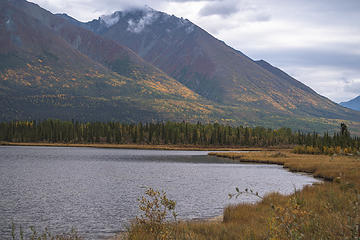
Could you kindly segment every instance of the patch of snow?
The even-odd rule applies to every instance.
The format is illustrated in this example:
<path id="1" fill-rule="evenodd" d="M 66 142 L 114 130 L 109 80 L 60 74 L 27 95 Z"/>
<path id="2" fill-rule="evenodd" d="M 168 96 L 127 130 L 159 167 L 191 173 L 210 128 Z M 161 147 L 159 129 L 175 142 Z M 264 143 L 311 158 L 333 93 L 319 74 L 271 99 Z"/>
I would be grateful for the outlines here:
<path id="1" fill-rule="evenodd" d="M 144 11 L 147 12 L 155 12 L 155 10 L 146 4 L 144 8 Z"/>
<path id="2" fill-rule="evenodd" d="M 6 30 L 11 32 L 12 31 L 16 30 L 16 28 L 14 22 L 11 18 L 10 15 L 5 22 L 5 28 Z"/>
<path id="3" fill-rule="evenodd" d="M 120 18 L 120 16 L 121 12 L 116 12 L 110 15 L 103 15 L 100 17 L 100 21 L 105 24 L 108 28 L 119 22 Z"/>
<path id="4" fill-rule="evenodd" d="M 194 25 L 190 24 L 187 28 L 186 26 L 185 32 L 188 34 L 189 34 L 194 31 Z"/>
<path id="5" fill-rule="evenodd" d="M 139 33 L 148 25 L 152 24 L 159 16 L 160 15 L 156 12 L 152 10 L 150 10 L 145 12 L 144 11 L 145 15 L 141 18 L 137 21 L 137 22 L 132 19 L 131 18 L 128 22 L 128 26 L 127 31 L 134 33 Z"/>

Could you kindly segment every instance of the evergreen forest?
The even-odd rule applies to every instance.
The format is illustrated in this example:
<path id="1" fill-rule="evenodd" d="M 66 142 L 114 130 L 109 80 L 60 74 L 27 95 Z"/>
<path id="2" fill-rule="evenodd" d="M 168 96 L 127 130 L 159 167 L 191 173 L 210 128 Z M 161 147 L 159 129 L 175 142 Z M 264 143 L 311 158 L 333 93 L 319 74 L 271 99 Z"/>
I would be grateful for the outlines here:
<path id="1" fill-rule="evenodd" d="M 272 129 L 261 127 L 249 127 L 224 125 L 216 123 L 210 124 L 178 122 L 136 123 L 106 122 L 89 122 L 67 121 L 50 119 L 41 121 L 13 121 L 0 123 L 0 141 L 7 142 L 29 142 L 52 143 L 97 143 L 120 144 L 175 145 L 211 146 L 238 147 L 242 146 L 255 147 L 283 146 L 298 145 L 303 147 L 296 150 L 303 153 L 308 152 L 315 154 L 330 151 L 335 148 L 334 153 L 339 153 L 342 149 L 346 149 L 350 152 L 358 152 L 360 147 L 360 138 L 356 136 L 351 136 L 346 125 L 342 124 L 339 129 L 339 132 L 332 134 L 327 133 L 319 134 L 315 132 L 309 133 L 299 131 L 294 131 L 289 128 Z"/>

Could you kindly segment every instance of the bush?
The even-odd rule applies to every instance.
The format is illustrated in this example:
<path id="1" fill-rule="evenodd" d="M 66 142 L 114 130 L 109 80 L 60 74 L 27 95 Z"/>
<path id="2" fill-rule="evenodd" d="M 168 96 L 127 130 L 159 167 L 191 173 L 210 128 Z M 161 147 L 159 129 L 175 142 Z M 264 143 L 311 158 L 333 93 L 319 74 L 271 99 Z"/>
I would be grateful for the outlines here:
<path id="1" fill-rule="evenodd" d="M 176 224 L 177 215 L 175 211 L 176 202 L 172 200 L 168 199 L 166 193 L 155 190 L 151 188 L 149 188 L 145 191 L 145 195 L 138 199 L 139 203 L 139 208 L 142 212 L 141 216 L 136 217 L 135 223 L 130 227 L 129 234 L 129 239 L 139 239 L 139 235 L 145 235 L 148 237 L 145 239 L 154 239 L 159 240 L 172 239 L 172 235 L 174 234 L 174 224 L 170 224 L 168 220 L 173 219 Z"/>

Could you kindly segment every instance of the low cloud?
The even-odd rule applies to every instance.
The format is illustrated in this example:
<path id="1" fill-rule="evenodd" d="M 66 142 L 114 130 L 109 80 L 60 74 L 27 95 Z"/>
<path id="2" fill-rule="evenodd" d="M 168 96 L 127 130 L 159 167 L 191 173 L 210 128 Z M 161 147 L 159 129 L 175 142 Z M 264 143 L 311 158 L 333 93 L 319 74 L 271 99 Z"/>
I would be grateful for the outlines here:
<path id="1" fill-rule="evenodd" d="M 148 11 L 142 18 L 137 21 L 132 19 L 131 18 L 128 22 L 128 26 L 127 31 L 129 31 L 133 33 L 138 33 L 142 32 L 147 25 L 149 25 L 159 17 L 158 13 L 152 11 Z"/>
<path id="2" fill-rule="evenodd" d="M 223 17 L 227 17 L 232 15 L 233 14 L 238 12 L 239 10 L 237 3 L 237 1 L 226 1 L 224 2 L 218 2 L 210 3 L 208 4 L 199 11 L 199 13 L 201 16 L 205 16 L 218 15 Z"/>
<path id="3" fill-rule="evenodd" d="M 346 92 L 349 92 L 355 94 L 356 96 L 360 96 L 360 75 L 359 78 L 353 79 L 350 80 L 345 83 L 345 87 L 344 88 Z"/>
<path id="4" fill-rule="evenodd" d="M 114 14 L 108 15 L 102 15 L 100 18 L 100 19 L 108 28 L 115 24 L 119 21 L 120 17 L 116 11 Z"/>
<path id="5" fill-rule="evenodd" d="M 212 2 L 207 3 L 204 7 L 200 9 L 199 14 L 200 16 L 204 17 L 217 15 L 223 18 L 228 18 L 235 14 L 242 15 L 242 19 L 246 21 L 268 21 L 271 19 L 271 15 L 263 10 L 262 8 L 258 7 L 249 1 L 245 0 L 225 0 Z"/>
<path id="6" fill-rule="evenodd" d="M 271 20 L 271 15 L 267 13 L 265 13 L 259 12 L 261 13 L 257 13 L 253 15 L 248 18 L 251 21 L 262 22 L 266 22 Z"/>

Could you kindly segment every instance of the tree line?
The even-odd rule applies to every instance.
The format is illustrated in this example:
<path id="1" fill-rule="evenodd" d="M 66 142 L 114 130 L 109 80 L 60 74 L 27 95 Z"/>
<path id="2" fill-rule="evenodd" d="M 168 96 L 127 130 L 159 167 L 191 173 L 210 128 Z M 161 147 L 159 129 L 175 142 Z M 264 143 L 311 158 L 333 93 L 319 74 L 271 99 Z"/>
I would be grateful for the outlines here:
<path id="1" fill-rule="evenodd" d="M 342 126 L 340 131 L 331 135 L 328 132 L 321 135 L 315 132 L 311 133 L 307 133 L 300 131 L 294 131 L 289 128 L 285 128 L 273 129 L 261 127 L 249 127 L 222 125 L 217 123 L 209 124 L 181 122 L 134 123 L 108 122 L 91 122 L 65 121 L 49 119 L 41 121 L 13 121 L 0 123 L 0 141 L 13 142 L 36 142 L 59 143 L 100 143 L 123 144 L 166 144 L 210 146 L 253 146 L 260 147 L 286 145 L 300 145 L 318 147 L 332 147 L 340 146 L 341 148 L 350 147 L 359 149 L 360 145 L 360 141 L 359 137 L 351 137 L 346 125 Z"/>

